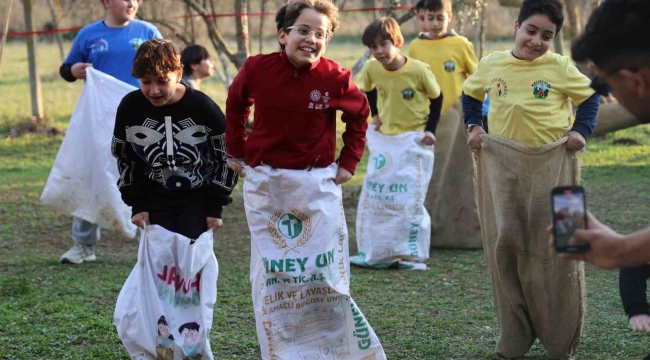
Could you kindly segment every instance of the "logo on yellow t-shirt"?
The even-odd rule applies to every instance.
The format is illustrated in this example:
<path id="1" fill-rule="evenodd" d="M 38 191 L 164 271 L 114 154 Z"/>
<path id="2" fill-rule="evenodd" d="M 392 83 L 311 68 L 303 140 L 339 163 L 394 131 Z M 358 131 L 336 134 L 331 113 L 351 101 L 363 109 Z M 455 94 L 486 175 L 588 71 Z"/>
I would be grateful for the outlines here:
<path id="1" fill-rule="evenodd" d="M 531 85 L 533 88 L 533 93 L 536 99 L 546 99 L 548 95 L 551 88 L 551 86 L 548 82 L 541 80 L 535 82 Z"/>
<path id="2" fill-rule="evenodd" d="M 444 62 L 444 70 L 449 73 L 454 72 L 456 68 L 456 64 L 452 61 L 451 60 L 449 61 Z"/>
<path id="3" fill-rule="evenodd" d="M 496 77 L 492 79 L 490 86 L 490 96 L 495 97 L 506 97 L 508 93 L 508 88 L 506 82 L 502 78 L 498 78 Z"/>
<path id="4" fill-rule="evenodd" d="M 411 100 L 413 99 L 415 95 L 415 91 L 411 89 L 406 89 L 402 91 L 402 96 L 404 100 Z"/>

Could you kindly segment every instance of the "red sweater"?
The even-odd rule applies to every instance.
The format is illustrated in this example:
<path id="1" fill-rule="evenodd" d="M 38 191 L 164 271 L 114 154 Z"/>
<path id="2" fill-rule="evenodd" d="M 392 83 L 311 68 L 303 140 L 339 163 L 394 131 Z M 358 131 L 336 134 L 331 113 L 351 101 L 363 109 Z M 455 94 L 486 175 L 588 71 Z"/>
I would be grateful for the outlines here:
<path id="1" fill-rule="evenodd" d="M 248 58 L 230 87 L 226 107 L 227 126 L 226 131 L 226 142 L 229 154 L 236 158 L 245 158 L 248 165 L 253 167 L 264 165 L 282 169 L 326 168 L 335 161 L 336 141 L 336 110 L 342 111 L 342 120 L 347 126 L 342 136 L 344 145 L 338 159 L 339 166 L 353 173 L 362 156 L 365 144 L 365 134 L 368 124 L 369 107 L 365 95 L 353 84 L 351 71 L 340 67 L 335 61 L 324 58 L 313 64 L 298 68 L 292 65 L 283 51 L 266 55 L 259 55 Z M 248 139 L 245 135 L 245 124 L 253 104 L 255 105 L 253 130 Z"/>

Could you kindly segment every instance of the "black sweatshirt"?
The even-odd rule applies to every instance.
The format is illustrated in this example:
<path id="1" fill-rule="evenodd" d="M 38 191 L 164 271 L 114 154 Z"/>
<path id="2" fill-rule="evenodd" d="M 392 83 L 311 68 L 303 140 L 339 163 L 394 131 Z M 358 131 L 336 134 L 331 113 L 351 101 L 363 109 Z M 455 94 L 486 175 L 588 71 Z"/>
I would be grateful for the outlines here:
<path id="1" fill-rule="evenodd" d="M 647 291 L 647 279 L 650 278 L 650 265 L 644 265 L 642 266 L 620 269 L 619 284 L 620 294 L 624 309 L 628 317 L 644 314 L 646 315 L 650 315 L 650 307 L 647 298 L 646 289 Z"/>
<path id="2" fill-rule="evenodd" d="M 171 191 L 175 194 L 204 192 L 206 199 L 206 211 L 208 217 L 222 218 L 222 207 L 233 201 L 230 195 L 237 180 L 236 174 L 227 167 L 225 137 L 226 121 L 223 112 L 208 96 L 183 84 L 187 88 L 184 96 L 176 103 L 159 107 L 154 106 L 144 95 L 141 90 L 136 90 L 126 95 L 122 100 L 117 110 L 112 149 L 113 156 L 117 158 L 118 168 L 120 175 L 118 185 L 123 201 L 132 208 L 132 215 L 169 206 L 168 202 L 178 200 L 179 196 L 167 196 Z"/>

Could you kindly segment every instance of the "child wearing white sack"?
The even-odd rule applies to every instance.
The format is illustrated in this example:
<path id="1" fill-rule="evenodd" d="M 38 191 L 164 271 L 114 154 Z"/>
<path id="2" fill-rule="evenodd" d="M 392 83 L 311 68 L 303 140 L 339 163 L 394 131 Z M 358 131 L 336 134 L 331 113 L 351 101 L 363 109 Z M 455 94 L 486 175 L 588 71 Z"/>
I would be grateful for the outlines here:
<path id="1" fill-rule="evenodd" d="M 137 264 L 119 295 L 114 316 L 118 334 L 132 359 L 213 359 L 208 341 L 216 295 L 217 265 L 213 250 L 213 233 L 222 226 L 222 208 L 231 202 L 230 194 L 237 180 L 236 174 L 227 167 L 224 137 L 225 118 L 219 107 L 206 95 L 181 82 L 182 71 L 179 52 L 170 41 L 153 39 L 142 44 L 136 53 L 132 74 L 140 80 L 141 89 L 125 95 L 117 110 L 112 152 L 116 158 L 120 175 L 118 186 L 125 203 L 132 207 L 132 222 L 143 228 Z"/>
<path id="2" fill-rule="evenodd" d="M 390 17 L 382 17 L 371 22 L 364 31 L 363 42 L 371 51 L 376 60 L 367 62 L 362 69 L 362 90 L 366 91 L 370 104 L 374 128 L 369 129 L 367 137 L 370 154 L 368 168 L 358 205 L 356 231 L 359 255 L 351 258 L 353 264 L 366 267 L 385 268 L 395 265 L 410 269 L 425 269 L 423 262 L 429 258 L 431 220 L 424 206 L 429 181 L 433 172 L 435 132 L 440 116 L 443 98 L 440 88 L 428 64 L 399 54 L 404 41 L 398 23 Z"/>
<path id="3" fill-rule="evenodd" d="M 338 28 L 338 8 L 328 0 L 290 0 L 276 15 L 278 38 L 283 51 L 248 58 L 230 88 L 226 107 L 228 123 L 226 137 L 229 152 L 235 159 L 229 163 L 242 177 L 246 176 L 243 192 L 248 224 L 251 232 L 251 281 L 257 333 L 263 359 L 319 359 L 382 360 L 386 358 L 379 340 L 349 295 L 348 239 L 343 211 L 340 185 L 351 178 L 363 152 L 367 127 L 368 107 L 365 97 L 352 82 L 351 72 L 333 61 L 322 57 L 332 35 Z M 336 160 L 336 110 L 343 111 L 341 119 L 346 124 L 340 156 Z M 255 107 L 253 130 L 249 137 L 245 137 L 245 125 L 253 103 Z"/>

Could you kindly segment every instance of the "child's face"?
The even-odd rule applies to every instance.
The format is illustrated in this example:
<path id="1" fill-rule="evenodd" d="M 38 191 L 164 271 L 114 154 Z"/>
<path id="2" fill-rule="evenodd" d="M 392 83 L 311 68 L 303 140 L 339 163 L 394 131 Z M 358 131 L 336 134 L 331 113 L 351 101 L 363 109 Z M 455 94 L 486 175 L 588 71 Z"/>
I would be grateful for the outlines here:
<path id="1" fill-rule="evenodd" d="M 185 328 L 182 333 L 186 344 L 192 344 L 197 342 L 198 336 L 198 331 Z"/>
<path id="2" fill-rule="evenodd" d="M 381 63 L 383 67 L 391 70 L 397 68 L 396 63 L 399 58 L 399 49 L 401 46 L 401 44 L 394 45 L 392 41 L 388 39 L 377 38 L 372 44 L 370 48 L 372 54 L 375 59 Z"/>
<path id="3" fill-rule="evenodd" d="M 548 51 L 549 47 L 555 36 L 557 27 L 546 15 L 533 15 L 520 24 L 516 20 L 515 25 L 515 43 L 514 54 L 519 58 L 531 61 L 543 55 Z"/>
<path id="4" fill-rule="evenodd" d="M 426 10 L 424 9 L 418 9 L 416 17 L 416 21 L 420 32 L 428 32 L 428 28 L 426 24 L 425 17 L 426 19 Z"/>
<path id="5" fill-rule="evenodd" d="M 174 96 L 177 87 L 183 85 L 179 85 L 179 80 L 181 76 L 181 71 L 177 72 L 170 72 L 163 76 L 148 75 L 139 79 L 140 81 L 141 90 L 147 99 L 155 106 L 160 107 L 170 103 Z"/>
<path id="6" fill-rule="evenodd" d="M 133 20 L 138 9 L 139 4 L 137 0 L 105 0 L 104 3 L 106 7 L 107 12 L 110 17 L 119 22 L 127 22 Z"/>
<path id="7" fill-rule="evenodd" d="M 280 44 L 285 46 L 285 51 L 290 61 L 294 66 L 299 67 L 316 62 L 325 53 L 329 40 L 329 20 L 327 16 L 312 9 L 307 8 L 303 10 L 292 26 L 292 29 L 288 30 L 281 29 L 278 33 L 278 37 Z"/>
<path id="8" fill-rule="evenodd" d="M 437 11 L 433 11 L 425 10 L 425 24 L 426 28 L 429 35 L 432 39 L 439 39 L 443 37 L 448 31 L 449 23 L 451 21 L 452 15 L 444 9 L 441 9 Z"/>
<path id="9" fill-rule="evenodd" d="M 158 329 L 162 337 L 163 336 L 165 338 L 169 338 L 170 334 L 170 330 L 168 326 L 164 324 L 160 323 L 162 324 L 158 324 Z"/>
<path id="10" fill-rule="evenodd" d="M 191 65 L 192 71 L 192 75 L 196 78 L 202 79 L 214 75 L 214 60 L 208 58 L 201 61 L 200 63 Z"/>

